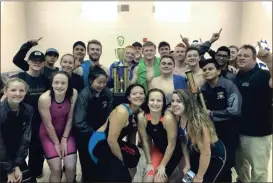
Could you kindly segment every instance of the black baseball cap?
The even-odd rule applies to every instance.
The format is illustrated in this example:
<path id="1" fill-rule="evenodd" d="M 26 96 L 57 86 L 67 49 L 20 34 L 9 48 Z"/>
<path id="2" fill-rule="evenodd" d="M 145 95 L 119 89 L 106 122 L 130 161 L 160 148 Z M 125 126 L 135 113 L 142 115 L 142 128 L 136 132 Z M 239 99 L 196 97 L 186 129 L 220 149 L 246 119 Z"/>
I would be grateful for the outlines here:
<path id="1" fill-rule="evenodd" d="M 32 53 L 30 54 L 28 59 L 32 61 L 45 61 L 45 56 L 42 52 L 38 51 L 32 51 L 34 52 L 30 52 Z"/>

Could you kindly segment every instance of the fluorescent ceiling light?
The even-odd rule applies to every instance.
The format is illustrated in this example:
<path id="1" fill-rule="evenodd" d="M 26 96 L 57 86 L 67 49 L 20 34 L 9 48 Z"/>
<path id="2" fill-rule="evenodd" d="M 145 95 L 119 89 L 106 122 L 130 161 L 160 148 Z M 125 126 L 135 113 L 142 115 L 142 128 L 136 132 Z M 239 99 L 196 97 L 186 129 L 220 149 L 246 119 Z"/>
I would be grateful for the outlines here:
<path id="1" fill-rule="evenodd" d="M 112 21 L 116 19 L 118 12 L 117 13 L 117 8 L 118 2 L 116 1 L 91 1 L 89 2 L 83 2 L 82 5 L 82 12 L 81 16 L 85 19 L 87 19 L 90 21 Z"/>
<path id="2" fill-rule="evenodd" d="M 154 4 L 155 11 L 154 14 L 156 20 L 166 22 L 188 22 L 190 19 L 190 14 L 191 2 L 167 1 L 169 2 L 163 1 L 156 1 Z"/>

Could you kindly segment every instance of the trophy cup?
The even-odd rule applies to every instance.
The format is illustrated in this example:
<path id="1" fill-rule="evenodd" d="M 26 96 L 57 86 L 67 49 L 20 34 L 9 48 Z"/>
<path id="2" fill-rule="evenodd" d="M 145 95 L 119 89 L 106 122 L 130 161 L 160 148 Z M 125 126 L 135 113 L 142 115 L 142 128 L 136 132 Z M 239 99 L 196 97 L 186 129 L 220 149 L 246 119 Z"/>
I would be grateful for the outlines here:
<path id="1" fill-rule="evenodd" d="M 203 108 L 203 109 L 207 109 L 203 95 L 199 88 L 196 86 L 193 75 L 192 71 L 189 70 L 185 72 L 186 76 L 187 76 L 188 82 L 190 89 L 193 94 L 197 94 L 199 96 L 201 104 Z"/>
<path id="2" fill-rule="evenodd" d="M 121 47 L 124 43 L 124 38 L 121 36 L 120 35 L 117 39 L 120 47 L 115 49 L 115 54 L 117 58 L 120 62 L 114 65 L 113 67 L 112 74 L 114 83 L 114 87 L 113 89 L 114 95 L 115 95 L 119 94 L 124 95 L 127 88 L 129 84 L 128 67 L 128 65 L 124 63 L 125 48 Z"/>

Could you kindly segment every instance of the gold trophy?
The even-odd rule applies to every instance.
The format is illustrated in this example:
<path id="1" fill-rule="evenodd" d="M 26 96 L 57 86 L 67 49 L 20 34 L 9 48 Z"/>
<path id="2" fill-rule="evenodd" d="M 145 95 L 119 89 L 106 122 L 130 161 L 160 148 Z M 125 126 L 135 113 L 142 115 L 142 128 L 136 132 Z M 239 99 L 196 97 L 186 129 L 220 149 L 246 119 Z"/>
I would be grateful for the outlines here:
<path id="1" fill-rule="evenodd" d="M 125 49 L 126 48 L 121 47 L 124 43 L 124 38 L 121 36 L 120 35 L 117 39 L 118 43 L 120 47 L 115 49 L 115 54 L 120 63 L 113 66 L 112 74 L 114 83 L 114 87 L 113 90 L 114 94 L 124 94 L 129 84 L 128 69 L 128 65 L 124 63 Z"/>
<path id="2" fill-rule="evenodd" d="M 193 75 L 192 71 L 189 70 L 185 72 L 187 77 L 189 86 L 191 91 L 193 94 L 197 94 L 199 96 L 203 109 L 207 109 L 203 95 L 200 89 L 196 86 Z"/>

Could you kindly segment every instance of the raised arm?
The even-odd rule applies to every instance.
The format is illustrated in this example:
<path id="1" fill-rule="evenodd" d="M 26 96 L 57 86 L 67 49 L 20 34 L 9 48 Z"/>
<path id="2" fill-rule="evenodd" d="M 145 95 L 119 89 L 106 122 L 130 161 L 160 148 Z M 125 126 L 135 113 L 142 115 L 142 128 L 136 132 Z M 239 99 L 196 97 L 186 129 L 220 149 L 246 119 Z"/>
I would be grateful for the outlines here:
<path id="1" fill-rule="evenodd" d="M 129 115 L 127 111 L 124 106 L 120 105 L 110 114 L 109 119 L 109 132 L 107 140 L 111 150 L 114 155 L 118 158 L 124 163 L 120 147 L 118 143 L 118 139 L 120 135 L 121 130 L 125 127 L 126 123 L 128 120 Z"/>
<path id="2" fill-rule="evenodd" d="M 25 71 L 28 71 L 29 67 L 29 66 L 26 60 L 24 60 L 27 54 L 27 53 L 33 46 L 38 45 L 38 41 L 42 39 L 43 38 L 38 38 L 40 39 L 32 40 L 31 40 L 22 45 L 20 49 L 16 54 L 13 59 L 13 62 L 16 66 Z"/>

